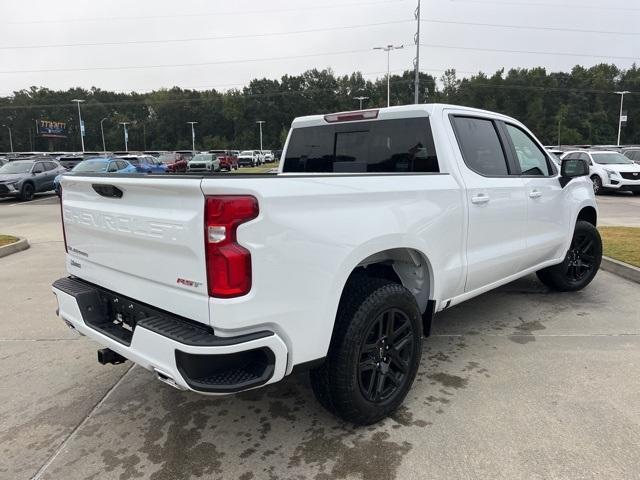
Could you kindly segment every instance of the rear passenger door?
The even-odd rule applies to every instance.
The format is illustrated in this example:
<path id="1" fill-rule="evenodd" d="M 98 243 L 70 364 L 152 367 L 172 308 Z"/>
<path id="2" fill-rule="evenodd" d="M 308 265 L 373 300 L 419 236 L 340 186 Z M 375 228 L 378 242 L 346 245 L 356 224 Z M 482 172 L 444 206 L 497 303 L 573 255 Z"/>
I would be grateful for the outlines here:
<path id="1" fill-rule="evenodd" d="M 522 270 L 522 254 L 526 247 L 527 211 L 525 196 L 525 186 L 522 178 L 513 175 L 516 166 L 510 164 L 506 146 L 500 135 L 498 122 L 490 117 L 474 116 L 453 113 L 449 116 L 461 155 L 458 162 L 463 180 L 466 186 L 465 199 L 468 205 L 467 260 L 468 267 L 465 291 L 469 292 L 499 281 Z"/>
<path id="2" fill-rule="evenodd" d="M 516 164 L 516 172 L 523 180 L 525 189 L 527 209 L 526 248 L 522 256 L 523 263 L 522 268 L 527 269 L 549 260 L 563 256 L 570 221 L 568 208 L 562 208 L 564 192 L 557 177 L 557 171 L 543 149 L 532 137 L 529 133 L 517 125 L 509 123 L 503 123 L 506 140 Z"/>

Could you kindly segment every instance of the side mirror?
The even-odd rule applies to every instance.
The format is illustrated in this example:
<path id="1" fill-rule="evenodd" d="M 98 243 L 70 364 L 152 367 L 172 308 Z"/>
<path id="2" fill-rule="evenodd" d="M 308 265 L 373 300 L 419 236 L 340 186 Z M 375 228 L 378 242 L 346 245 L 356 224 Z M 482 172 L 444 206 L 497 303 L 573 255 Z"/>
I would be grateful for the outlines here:
<path id="1" fill-rule="evenodd" d="M 586 161 L 582 159 L 567 159 L 561 162 L 561 172 L 560 181 L 562 188 L 567 184 L 574 178 L 585 176 L 588 176 L 589 172 L 589 167 Z"/>

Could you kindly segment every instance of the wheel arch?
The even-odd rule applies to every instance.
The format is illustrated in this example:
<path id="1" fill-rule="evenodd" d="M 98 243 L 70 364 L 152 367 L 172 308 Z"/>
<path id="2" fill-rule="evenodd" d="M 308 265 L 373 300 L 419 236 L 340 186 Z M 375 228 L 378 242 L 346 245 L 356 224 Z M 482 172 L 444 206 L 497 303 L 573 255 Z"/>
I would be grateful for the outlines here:
<path id="1" fill-rule="evenodd" d="M 340 298 L 341 300 L 350 282 L 357 280 L 359 276 L 383 278 L 403 286 L 413 294 L 423 318 L 423 331 L 425 335 L 429 335 L 435 304 L 433 300 L 434 290 L 434 270 L 428 256 L 420 250 L 410 247 L 397 247 L 383 250 L 368 255 L 355 264 L 342 286 Z"/>
<path id="2" fill-rule="evenodd" d="M 586 221 L 590 223 L 594 226 L 597 226 L 597 213 L 596 209 L 592 206 L 584 206 L 579 212 L 576 219 L 576 222 L 581 220 Z"/>

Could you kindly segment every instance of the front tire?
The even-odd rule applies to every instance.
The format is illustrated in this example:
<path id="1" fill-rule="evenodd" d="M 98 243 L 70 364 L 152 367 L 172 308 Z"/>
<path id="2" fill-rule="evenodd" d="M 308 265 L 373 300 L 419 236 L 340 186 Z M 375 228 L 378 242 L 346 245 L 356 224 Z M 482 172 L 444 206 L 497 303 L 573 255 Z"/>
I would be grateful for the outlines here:
<path id="1" fill-rule="evenodd" d="M 347 286 L 340 302 L 333 335 L 325 363 L 310 373 L 312 388 L 319 402 L 332 413 L 353 424 L 366 425 L 380 421 L 395 411 L 402 403 L 413 383 L 420 363 L 422 348 L 422 329 L 421 316 L 414 297 L 404 286 L 382 279 L 363 277 L 355 277 Z"/>
<path id="2" fill-rule="evenodd" d="M 602 193 L 602 181 L 598 175 L 593 175 L 591 178 L 593 186 L 594 194 L 598 195 Z"/>
<path id="3" fill-rule="evenodd" d="M 559 291 L 576 291 L 584 288 L 593 280 L 600 266 L 602 255 L 602 242 L 598 231 L 595 226 L 588 222 L 581 220 L 577 222 L 570 248 L 561 264 L 546 268 L 537 272 L 539 280 L 550 288 Z"/>
<path id="4" fill-rule="evenodd" d="M 22 188 L 20 195 L 20 199 L 23 201 L 29 201 L 33 199 L 35 194 L 35 188 L 33 184 L 29 183 L 25 183 Z"/>

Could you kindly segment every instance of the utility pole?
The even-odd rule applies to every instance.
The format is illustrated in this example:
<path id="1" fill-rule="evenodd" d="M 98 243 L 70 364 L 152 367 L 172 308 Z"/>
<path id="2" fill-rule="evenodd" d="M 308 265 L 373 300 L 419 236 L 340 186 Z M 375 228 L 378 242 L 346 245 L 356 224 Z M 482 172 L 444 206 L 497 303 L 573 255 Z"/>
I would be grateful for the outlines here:
<path id="1" fill-rule="evenodd" d="M 414 95 L 414 103 L 417 104 L 419 103 L 419 71 L 420 49 L 420 37 L 421 15 L 421 0 L 418 0 L 418 4 L 415 13 L 415 17 L 417 21 L 417 29 L 416 33 L 414 37 L 414 42 L 416 46 L 416 56 L 414 62 L 415 72 Z"/>
<path id="2" fill-rule="evenodd" d="M 106 153 L 106 146 L 104 132 L 103 126 L 103 122 L 109 118 L 105 117 L 100 122 L 101 133 L 103 146 L 103 153 Z"/>
<path id="3" fill-rule="evenodd" d="M 120 123 L 123 127 L 125 151 L 128 152 L 128 136 L 127 125 L 131 122 L 120 122 Z"/>
<path id="4" fill-rule="evenodd" d="M 396 46 L 392 45 L 388 45 L 385 47 L 374 47 L 374 50 L 382 50 L 387 52 L 387 107 L 391 106 L 390 105 L 390 50 L 403 49 L 405 45 Z"/>
<path id="5" fill-rule="evenodd" d="M 265 121 L 260 120 L 255 122 L 259 125 L 260 139 L 260 150 L 262 154 L 263 146 L 263 138 L 262 125 L 267 122 Z"/>
<path id="6" fill-rule="evenodd" d="M 12 154 L 14 152 L 13 148 L 12 137 L 12 133 L 11 128 L 7 125 L 2 125 L 8 129 L 9 133 L 10 149 Z"/>
<path id="7" fill-rule="evenodd" d="M 198 124 L 198 122 L 190 121 L 191 122 L 186 122 L 191 125 L 192 137 L 192 151 L 195 152 L 195 124 Z"/>
<path id="8" fill-rule="evenodd" d="M 618 125 L 617 147 L 618 146 L 620 146 L 621 136 L 622 121 L 623 113 L 623 108 L 624 98 L 625 94 L 629 94 L 631 92 L 627 91 L 619 91 L 614 93 L 621 96 L 619 120 Z"/>
<path id="9" fill-rule="evenodd" d="M 77 104 L 79 120 L 80 128 L 81 144 L 83 154 L 85 151 L 84 141 L 85 129 L 84 124 L 82 120 L 81 114 L 80 103 L 82 103 L 86 100 L 78 99 L 73 99 L 72 102 L 76 102 Z"/>
<path id="10" fill-rule="evenodd" d="M 363 101 L 367 100 L 370 98 L 366 96 L 357 96 L 359 97 L 354 97 L 354 99 L 359 101 L 359 109 L 362 110 L 363 108 Z"/>

